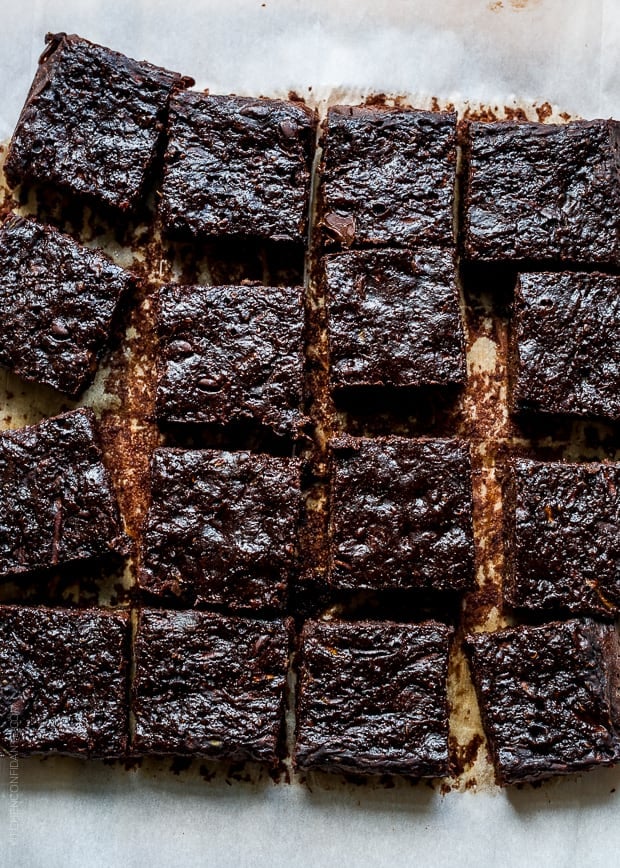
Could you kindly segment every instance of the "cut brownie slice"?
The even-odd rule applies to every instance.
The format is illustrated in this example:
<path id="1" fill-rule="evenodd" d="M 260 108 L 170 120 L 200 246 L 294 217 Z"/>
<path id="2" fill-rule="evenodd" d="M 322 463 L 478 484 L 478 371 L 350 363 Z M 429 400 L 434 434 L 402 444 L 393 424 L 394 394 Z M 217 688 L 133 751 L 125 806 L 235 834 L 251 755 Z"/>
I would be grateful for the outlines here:
<path id="1" fill-rule="evenodd" d="M 507 536 L 511 552 L 504 591 L 506 600 L 512 607 L 533 610 L 565 609 L 573 613 L 611 616 L 620 612 L 620 463 L 565 464 L 518 460 L 512 466 L 512 479 L 507 506 Z"/>
<path id="2" fill-rule="evenodd" d="M 336 106 L 329 109 L 325 128 L 319 192 L 318 215 L 326 237 L 345 245 L 384 244 L 411 245 L 429 244 L 454 245 L 454 210 L 456 169 L 456 114 L 447 112 L 430 112 L 391 108 Z"/>
<path id="3" fill-rule="evenodd" d="M 380 437 L 373 439 L 344 437 L 331 442 L 330 581 L 333 587 L 345 590 L 369 589 L 383 590 L 425 589 L 439 591 L 460 591 L 471 587 L 473 582 L 472 486 L 469 447 L 460 440 L 424 439 L 409 440 L 397 437 Z"/>
<path id="4" fill-rule="evenodd" d="M 498 783 L 504 785 L 537 780 L 555 775 L 579 772 L 600 765 L 611 765 L 620 758 L 619 722 L 618 639 L 615 628 L 590 621 L 553 622 L 540 626 L 521 626 L 492 633 L 477 633 L 467 637 L 467 648 L 470 657 L 473 677 Z"/>
<path id="5" fill-rule="evenodd" d="M 430 247 L 418 252 L 393 250 L 358 251 L 329 255 L 323 261 L 323 280 L 328 303 L 331 380 L 334 387 L 375 385 L 406 386 L 461 384 L 465 378 L 465 354 L 454 259 L 451 251 Z"/>
<path id="6" fill-rule="evenodd" d="M 13 575 L 84 559 L 96 558 L 112 553 L 127 554 L 128 541 L 121 529 L 121 520 L 108 473 L 104 466 L 96 435 L 94 414 L 90 410 L 79 409 L 44 421 L 35 426 L 0 433 L 0 484 L 2 488 L 0 503 L 0 576 Z"/>
<path id="7" fill-rule="evenodd" d="M 93 379 L 99 357 L 110 334 L 114 314 L 121 298 L 134 284 L 132 276 L 98 253 L 76 243 L 71 238 L 32 220 L 12 216 L 0 229 L 0 362 L 24 379 L 49 385 L 72 397 L 77 397 Z"/>
<path id="8" fill-rule="evenodd" d="M 282 608 L 285 603 L 288 583 L 298 570 L 297 536 L 301 504 L 300 479 L 301 463 L 298 459 L 279 458 L 242 452 L 231 453 L 214 450 L 187 450 L 162 448 L 155 451 L 152 463 L 152 500 L 144 528 L 140 582 L 145 591 L 157 595 L 174 594 L 186 601 L 224 605 L 232 609 Z"/>
<path id="9" fill-rule="evenodd" d="M 516 288 L 514 318 L 511 335 L 511 385 L 513 410 L 555 414 L 604 417 L 614 420 L 620 420 L 620 277 L 596 273 L 563 273 L 520 274 Z"/>
<path id="10" fill-rule="evenodd" d="M 154 160 L 163 129 L 170 96 L 174 89 L 193 84 L 192 80 L 144 62 L 139 62 L 74 35 L 47 34 L 47 46 L 40 59 L 37 72 L 11 141 L 5 165 L 6 176 L 12 186 L 24 181 L 49 183 L 122 209 L 132 208 L 141 197 L 146 179 Z"/>
<path id="11" fill-rule="evenodd" d="M 316 123 L 316 115 L 301 103 L 233 96 L 213 96 L 191 92 L 177 93 L 171 101 L 168 140 L 159 212 L 168 231 L 190 233 L 197 236 L 251 236 L 278 240 L 300 241 L 306 232 L 312 158 Z"/>
<path id="12" fill-rule="evenodd" d="M 554 260 L 618 264 L 620 260 L 620 189 L 619 166 L 620 124 L 614 120 L 576 121 L 565 125 L 505 122 L 469 124 L 466 157 L 468 168 L 465 201 L 465 251 L 468 258 L 484 260 Z"/>
<path id="13" fill-rule="evenodd" d="M 296 436 L 305 420 L 301 412 L 303 389 L 303 308 L 300 288 L 271 288 L 260 286 L 212 287 L 167 285 L 160 290 L 157 414 L 161 421 L 223 424 L 248 420 L 272 428 L 278 433 Z"/>
<path id="14" fill-rule="evenodd" d="M 0 746 L 3 752 L 24 754 L 55 753 L 92 758 L 118 757 L 125 753 L 128 727 L 127 700 L 127 673 L 129 645 L 129 619 L 127 613 L 113 612 L 98 609 L 80 610 L 0 606 L 0 669 L 2 676 L 0 695 L 3 703 L 0 732 Z"/>
<path id="15" fill-rule="evenodd" d="M 275 764 L 283 719 L 283 706 L 289 650 L 290 623 L 286 622 L 239 619 L 192 611 L 168 611 L 145 609 L 140 614 L 135 646 L 136 670 L 133 688 L 133 712 L 135 716 L 134 752 L 145 754 L 206 756 L 237 761 L 251 759 Z"/>
<path id="16" fill-rule="evenodd" d="M 449 647 L 452 630 L 441 623 L 429 622 L 419 625 L 384 622 L 333 622 L 306 622 L 301 637 L 301 662 L 298 695 L 298 723 L 294 761 L 299 768 L 371 774 L 403 774 L 419 777 L 439 777 L 449 772 L 447 677 Z"/>

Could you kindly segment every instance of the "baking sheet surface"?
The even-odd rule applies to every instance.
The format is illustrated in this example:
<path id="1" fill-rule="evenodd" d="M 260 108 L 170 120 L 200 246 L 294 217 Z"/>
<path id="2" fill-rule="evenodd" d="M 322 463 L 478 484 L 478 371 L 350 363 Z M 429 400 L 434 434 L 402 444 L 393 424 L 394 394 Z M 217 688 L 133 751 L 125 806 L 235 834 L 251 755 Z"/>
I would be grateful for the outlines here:
<path id="1" fill-rule="evenodd" d="M 322 776 L 309 779 L 308 785 L 273 783 L 267 774 L 254 773 L 248 783 L 233 772 L 212 776 L 212 767 L 170 770 L 170 762 L 148 762 L 134 769 L 62 759 L 21 759 L 17 769 L 0 760 L 0 864 L 19 866 L 318 865 L 468 865 L 605 866 L 616 863 L 620 840 L 616 789 L 620 790 L 620 770 L 602 770 L 533 788 L 502 792 L 479 779 L 475 789 L 444 794 L 428 785 L 361 786 Z M 276 96 L 293 91 L 323 108 L 327 102 L 353 101 L 375 92 L 404 96 L 414 106 L 452 103 L 460 110 L 489 106 L 499 115 L 520 106 L 534 119 L 538 112 L 588 117 L 620 117 L 620 87 L 617 59 L 620 47 L 620 9 L 613 1 L 509 0 L 354 2 L 285 0 L 169 3 L 156 0 L 129 3 L 68 0 L 21 0 L 18 11 L 5 14 L 0 34 L 0 141 L 9 138 L 29 87 L 46 31 L 68 31 L 195 77 L 199 89 Z M 494 368 L 498 349 L 491 333 L 470 347 L 470 373 L 483 376 Z M 11 422 L 33 421 L 56 409 L 38 392 L 33 403 Z M 114 407 L 114 399 L 104 391 L 90 396 L 91 402 Z M 9 786 L 16 776 L 17 792 Z"/>

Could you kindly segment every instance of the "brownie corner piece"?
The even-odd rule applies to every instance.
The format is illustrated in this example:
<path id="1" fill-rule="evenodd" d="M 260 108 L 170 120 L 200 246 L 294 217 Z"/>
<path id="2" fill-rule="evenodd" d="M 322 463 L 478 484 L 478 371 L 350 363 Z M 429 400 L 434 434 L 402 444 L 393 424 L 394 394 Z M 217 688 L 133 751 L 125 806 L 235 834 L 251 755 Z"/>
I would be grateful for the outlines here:
<path id="1" fill-rule="evenodd" d="M 151 503 L 144 526 L 139 581 L 143 593 L 161 598 L 172 596 L 193 603 L 222 605 L 232 610 L 282 610 L 286 602 L 289 584 L 299 571 L 298 534 L 302 501 L 300 460 L 241 452 L 160 448 L 154 452 L 151 468 Z"/>
<path id="2" fill-rule="evenodd" d="M 418 778 L 446 776 L 449 772 L 447 674 L 452 629 L 435 621 L 417 625 L 383 622 L 310 621 L 305 624 L 301 635 L 300 666 L 297 700 L 297 728 L 294 760 L 297 768 L 367 774 L 401 774 Z"/>
<path id="3" fill-rule="evenodd" d="M 539 272 L 519 275 L 515 292 L 515 307 L 511 333 L 511 402 L 513 412 L 562 414 L 620 420 L 620 278 L 611 274 L 568 272 Z"/>
<path id="4" fill-rule="evenodd" d="M 460 386 L 465 381 L 465 354 L 454 255 L 450 249 L 427 247 L 418 251 L 393 249 L 355 250 L 327 255 L 322 262 L 322 279 L 327 300 L 331 372 L 331 382 L 334 389 L 362 386 Z"/>
<path id="5" fill-rule="evenodd" d="M 508 542 L 508 568 L 504 585 L 504 599 L 513 609 L 537 612 L 561 611 L 605 618 L 616 617 L 620 609 L 620 577 L 617 570 L 620 557 L 620 465 L 616 462 L 565 463 L 515 459 L 511 464 L 506 502 L 506 538 Z"/>
<path id="6" fill-rule="evenodd" d="M 87 248 L 52 227 L 22 217 L 10 216 L 0 228 L 0 362 L 23 379 L 48 385 L 73 398 L 77 397 L 92 381 L 100 355 L 111 333 L 113 320 L 120 302 L 135 286 L 135 278 L 96 251 Z"/>
<path id="7" fill-rule="evenodd" d="M 471 587 L 474 580 L 473 551 L 471 458 L 468 444 L 458 439 L 406 438 L 391 436 L 374 438 L 340 437 L 330 442 L 331 514 L 328 531 L 330 552 L 329 583 L 337 589 L 462 591 Z"/>
<path id="8" fill-rule="evenodd" d="M 132 693 L 132 710 L 135 716 L 135 734 L 131 748 L 138 754 L 201 756 L 238 761 L 251 760 L 275 764 L 281 736 L 291 625 L 286 620 L 264 621 L 236 618 L 196 611 L 144 609 L 140 613 L 136 638 L 136 670 Z"/>
<path id="9" fill-rule="evenodd" d="M 615 764 L 620 756 L 619 721 L 619 645 L 615 626 L 601 624 L 588 620 L 551 622 L 541 626 L 521 626 L 490 633 L 477 633 L 467 636 L 466 645 L 476 691 L 498 783 L 504 785 L 532 782 L 554 776 L 584 771 L 594 767 Z"/>
<path id="10" fill-rule="evenodd" d="M 75 35 L 48 34 L 33 83 L 11 140 L 5 165 L 6 176 L 11 186 L 26 182 L 50 184 L 122 210 L 133 209 L 142 195 L 146 180 L 155 158 L 172 92 L 194 82 L 176 73 L 128 57 Z"/>
<path id="11" fill-rule="evenodd" d="M 618 154 L 620 143 L 620 123 L 612 120 L 591 120 L 558 125 L 520 122 L 469 122 L 465 158 L 467 169 L 464 203 L 464 247 L 467 258 L 491 261 L 514 260 L 549 260 L 580 263 L 620 264 L 620 178 L 618 172 Z"/>
<path id="12" fill-rule="evenodd" d="M 87 758 L 118 758 L 125 754 L 128 731 L 127 696 L 127 676 L 129 649 L 129 613 L 94 609 L 85 610 L 1 605 L 0 613 L 0 666 L 2 673 L 1 693 L 4 704 L 0 730 L 0 746 L 4 752 L 24 755 L 54 753 Z"/>
<path id="13" fill-rule="evenodd" d="M 103 463 L 95 427 L 95 418 L 92 410 L 78 409 L 24 428 L 1 432 L 0 437 L 0 478 L 3 494 L 0 504 L 0 576 L 15 575 L 63 565 L 70 562 L 100 558 L 112 554 L 123 555 L 128 553 L 129 541 L 122 530 L 122 523 L 109 475 Z"/>
<path id="14" fill-rule="evenodd" d="M 456 114 L 451 112 L 431 112 L 408 109 L 371 106 L 334 106 L 329 109 L 324 128 L 323 149 L 318 196 L 318 217 L 326 240 L 346 246 L 380 244 L 411 245 L 430 244 L 454 246 L 454 211 L 456 171 Z"/>
<path id="15" fill-rule="evenodd" d="M 304 383 L 304 316 L 301 287 L 229 286 L 214 287 L 166 285 L 160 290 L 158 380 L 156 407 L 158 419 L 163 423 L 250 424 L 273 430 L 277 435 L 298 438 L 306 421 L 303 411 Z"/>
<path id="16" fill-rule="evenodd" d="M 159 207 L 162 222 L 167 231 L 205 237 L 255 237 L 280 241 L 301 242 L 306 234 L 311 172 L 317 115 L 301 102 L 245 97 L 210 95 L 186 91 L 175 94 L 171 101 L 167 146 Z"/>

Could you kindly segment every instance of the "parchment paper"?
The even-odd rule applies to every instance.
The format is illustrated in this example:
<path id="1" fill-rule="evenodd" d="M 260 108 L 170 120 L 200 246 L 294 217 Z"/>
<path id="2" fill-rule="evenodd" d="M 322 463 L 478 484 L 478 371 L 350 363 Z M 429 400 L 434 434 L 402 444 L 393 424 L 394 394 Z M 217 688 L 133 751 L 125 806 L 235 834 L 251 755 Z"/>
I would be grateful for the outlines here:
<path id="1" fill-rule="evenodd" d="M 61 759 L 21 759 L 17 770 L 0 761 L 0 864 L 16 866 L 216 866 L 469 865 L 606 866 L 617 864 L 620 841 L 616 787 L 620 790 L 620 770 L 603 770 L 522 790 L 501 791 L 488 786 L 442 795 L 427 785 L 355 786 L 321 776 L 308 785 L 273 783 L 265 773 L 247 782 L 193 768 L 175 775 L 164 761 L 132 769 Z M 548 102 L 555 113 L 593 117 L 620 116 L 620 86 L 617 60 L 620 47 L 620 10 L 614 0 L 506 0 L 355 2 L 285 0 L 169 3 L 158 0 L 128 3 L 69 0 L 23 0 L 4 14 L 0 31 L 0 141 L 9 138 L 33 75 L 46 31 L 66 30 L 195 77 L 199 89 L 276 96 L 293 90 L 313 103 L 355 100 L 371 92 L 405 95 L 412 105 L 429 106 L 432 98 L 457 106 L 523 107 L 533 118 L 541 104 Z M 8 785 L 17 772 L 17 800 Z"/>

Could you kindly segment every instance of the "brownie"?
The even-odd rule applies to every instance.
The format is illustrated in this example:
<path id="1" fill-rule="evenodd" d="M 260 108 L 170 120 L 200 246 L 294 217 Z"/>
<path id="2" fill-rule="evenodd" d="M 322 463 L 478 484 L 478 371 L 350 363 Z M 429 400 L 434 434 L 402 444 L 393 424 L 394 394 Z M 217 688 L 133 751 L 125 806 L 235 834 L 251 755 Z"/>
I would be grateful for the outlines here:
<path id="1" fill-rule="evenodd" d="M 472 481 L 469 447 L 461 440 L 423 438 L 410 440 L 398 437 L 356 438 L 347 436 L 331 441 L 331 504 L 329 528 L 330 559 L 329 580 L 332 587 L 343 590 L 391 590 L 422 589 L 440 591 L 461 591 L 473 585 Z"/>
<path id="2" fill-rule="evenodd" d="M 102 455 L 96 435 L 94 415 L 91 410 L 79 409 L 46 420 L 36 425 L 0 433 L 0 483 L 3 495 L 0 501 L 0 576 L 14 575 L 76 561 L 101 557 L 112 553 L 127 554 L 129 541 L 124 535 L 117 505 L 109 476 L 102 462 Z"/>
<path id="3" fill-rule="evenodd" d="M 136 664 L 132 708 L 135 718 L 134 752 L 140 754 L 193 755 L 240 761 L 250 759 L 275 764 L 283 719 L 283 708 L 291 625 L 287 622 L 232 618 L 203 612 L 145 609 L 140 613 L 135 646 Z"/>
<path id="4" fill-rule="evenodd" d="M 489 261 L 514 260 L 556 260 L 580 263 L 620 264 L 620 186 L 619 165 L 620 123 L 610 120 L 593 120 L 559 125 L 515 122 L 469 123 L 466 150 L 467 177 L 464 202 L 464 248 L 468 258 Z"/>
<path id="5" fill-rule="evenodd" d="M 509 568 L 504 585 L 504 596 L 509 605 L 515 608 L 541 612 L 555 609 L 598 616 L 616 616 L 620 611 L 620 463 L 569 464 L 518 459 L 513 462 L 506 502 L 506 536 L 509 546 Z"/>
<path id="6" fill-rule="evenodd" d="M 323 278 L 328 307 L 332 386 L 337 387 L 360 386 L 411 386 L 461 384 L 465 378 L 465 354 L 454 259 L 451 251 L 437 247 L 427 247 L 420 251 L 387 249 L 348 252 L 329 255 L 323 259 Z"/>
<path id="7" fill-rule="evenodd" d="M 139 62 L 74 35 L 60 33 L 46 35 L 46 44 L 32 86 L 12 137 L 5 165 L 6 176 L 11 186 L 24 182 L 48 183 L 124 210 L 133 208 L 143 194 L 146 179 L 154 161 L 164 126 L 169 100 L 173 90 L 193 84 L 192 80 L 144 62 Z"/>
<path id="8" fill-rule="evenodd" d="M 191 450 L 161 448 L 154 451 L 151 470 L 152 500 L 145 523 L 142 545 L 142 561 L 139 578 L 142 590 L 157 596 L 174 595 L 188 602 L 222 605 L 232 609 L 282 609 L 286 601 L 288 584 L 298 571 L 297 535 L 301 505 L 300 477 L 301 463 L 298 459 L 279 458 L 245 452 L 233 453 L 209 449 Z"/>
<path id="9" fill-rule="evenodd" d="M 613 764 L 620 756 L 618 701 L 618 637 L 614 626 L 599 624 L 589 620 L 553 622 L 538 626 L 521 626 L 492 633 L 477 633 L 467 637 L 466 645 L 471 663 L 472 673 L 498 784 L 503 785 L 539 780 L 550 776 L 583 771 L 595 766 Z"/>
<path id="10" fill-rule="evenodd" d="M 419 778 L 444 776 L 449 772 L 447 676 L 449 648 L 452 630 L 440 623 L 406 624 L 387 622 L 316 622 L 305 623 L 301 636 L 301 660 L 298 688 L 297 729 L 294 759 L 298 768 L 370 774 L 404 774 Z"/>
<path id="11" fill-rule="evenodd" d="M 2 605 L 0 609 L 0 667 L 2 674 L 0 696 L 2 700 L 0 738 L 0 747 L 5 753 L 32 754 L 53 753 L 92 758 L 120 757 L 125 751 L 127 740 L 127 678 L 129 635 L 129 614 L 98 609 L 53 609 Z"/>
<path id="12" fill-rule="evenodd" d="M 431 112 L 370 106 L 334 106 L 329 109 L 324 131 L 318 202 L 318 216 L 326 238 L 344 245 L 453 245 L 456 166 L 456 114 L 451 112 Z"/>
<path id="13" fill-rule="evenodd" d="M 92 381 L 99 358 L 110 335 L 114 315 L 120 299 L 134 287 L 133 277 L 98 253 L 82 246 L 54 229 L 20 217 L 10 217 L 0 229 L 0 363 L 27 380 L 49 385 L 72 397 L 77 397 Z"/>
<path id="14" fill-rule="evenodd" d="M 601 417 L 620 421 L 620 277 L 597 273 L 548 272 L 519 275 L 515 294 L 514 317 L 511 329 L 511 402 L 513 411 Z"/>
<path id="15" fill-rule="evenodd" d="M 301 288 L 252 286 L 232 286 L 220 287 L 167 285 L 160 289 L 157 415 L 160 421 L 223 424 L 248 421 L 272 428 L 279 434 L 297 435 L 304 421 L 302 413 L 304 361 L 303 352 L 304 325 Z"/>
<path id="16" fill-rule="evenodd" d="M 234 96 L 215 96 L 193 92 L 179 92 L 171 100 L 167 147 L 159 208 L 163 223 L 168 231 L 199 236 L 243 236 L 300 242 L 306 233 L 311 169 L 316 123 L 316 115 L 302 103 Z"/>

